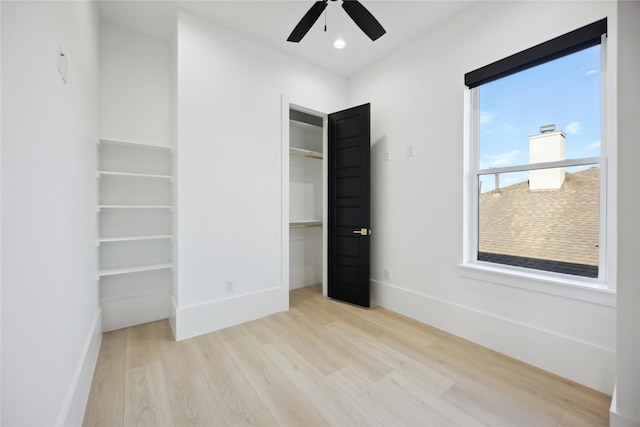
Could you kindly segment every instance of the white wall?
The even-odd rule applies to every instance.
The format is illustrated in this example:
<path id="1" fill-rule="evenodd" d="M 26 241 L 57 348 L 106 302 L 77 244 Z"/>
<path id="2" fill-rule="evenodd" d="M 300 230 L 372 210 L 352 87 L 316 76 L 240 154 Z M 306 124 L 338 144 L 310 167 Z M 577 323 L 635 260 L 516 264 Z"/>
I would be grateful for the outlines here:
<path id="1" fill-rule="evenodd" d="M 610 41 L 615 44 L 616 8 L 613 2 L 478 2 L 397 53 L 349 80 L 349 105 L 372 102 L 372 292 L 376 303 L 607 393 L 612 393 L 615 367 L 615 295 L 573 290 L 568 297 L 532 291 L 499 283 L 494 275 L 472 276 L 458 266 L 463 260 L 463 232 L 464 74 L 475 69 L 602 18 L 609 15 Z M 408 145 L 414 146 L 414 157 L 406 157 Z M 383 160 L 386 149 L 390 154 L 391 161 Z M 384 268 L 389 270 L 389 280 L 384 279 Z"/>
<path id="2" fill-rule="evenodd" d="M 618 217 L 620 233 L 618 253 L 625 255 L 620 257 L 618 270 L 617 361 L 616 390 L 611 413 L 611 427 L 640 427 L 640 419 L 640 321 L 640 227 L 638 211 L 640 213 L 640 170 L 637 165 L 640 160 L 639 136 L 640 132 L 640 83 L 638 79 L 640 72 L 640 52 L 638 48 L 640 37 L 640 2 L 619 2 L 618 10 L 619 22 L 618 116 L 619 164 L 618 172 L 619 192 Z"/>
<path id="3" fill-rule="evenodd" d="M 77 425 L 81 423 L 101 337 L 100 314 L 96 276 L 96 142 L 97 132 L 98 22 L 96 6 L 90 2 L 3 2 L 2 7 L 2 213 L 2 278 L 2 425 Z M 56 70 L 57 42 L 62 44 L 68 60 L 68 83 L 64 84 Z"/>
<path id="4" fill-rule="evenodd" d="M 170 47 L 169 43 L 140 34 L 103 21 L 101 25 L 100 42 L 100 117 L 99 124 L 100 136 L 105 138 L 166 146 L 170 144 Z"/>
<path id="5" fill-rule="evenodd" d="M 296 103 L 316 111 L 331 112 L 345 107 L 347 84 L 346 79 L 324 72 L 264 45 L 218 27 L 187 13 L 180 13 L 178 24 L 178 126 L 179 260 L 179 306 L 177 310 L 177 338 L 181 339 L 287 309 L 287 300 L 282 261 L 282 195 L 281 98 L 283 94 Z M 235 292 L 226 294 L 224 285 L 228 279 L 235 280 Z"/>

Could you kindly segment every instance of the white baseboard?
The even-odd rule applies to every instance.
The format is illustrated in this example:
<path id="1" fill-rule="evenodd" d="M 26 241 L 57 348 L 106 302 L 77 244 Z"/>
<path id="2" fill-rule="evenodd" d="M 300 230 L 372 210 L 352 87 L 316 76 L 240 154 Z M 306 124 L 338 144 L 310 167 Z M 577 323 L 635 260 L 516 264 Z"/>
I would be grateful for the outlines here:
<path id="1" fill-rule="evenodd" d="M 610 409 L 610 418 L 609 423 L 610 427 L 640 427 L 640 421 L 635 421 L 631 420 L 616 412 Z"/>
<path id="2" fill-rule="evenodd" d="M 616 388 L 614 388 L 610 410 L 610 427 L 640 427 L 640 420 L 632 420 L 618 413 L 617 406 L 617 395 Z"/>
<path id="3" fill-rule="evenodd" d="M 268 290 L 236 296 L 237 297 L 213 301 L 195 305 L 178 308 L 176 314 L 175 335 L 177 341 L 186 339 L 267 316 L 275 313 L 288 310 L 288 293 L 281 288 L 274 288 Z"/>
<path id="4" fill-rule="evenodd" d="M 168 290 L 154 292 L 120 298 L 108 299 L 103 299 L 101 303 L 103 315 L 102 319 L 103 329 L 104 332 L 120 329 L 132 326 L 168 318 L 171 316 L 171 298 Z"/>
<path id="5" fill-rule="evenodd" d="M 522 361 L 573 381 L 608 394 L 612 394 L 615 377 L 615 351 L 565 336 L 483 312 L 380 282 L 371 280 L 372 302 L 396 312 Z"/>
<path id="6" fill-rule="evenodd" d="M 82 423 L 96 365 L 100 348 L 102 337 L 101 312 L 102 311 L 98 310 L 88 334 L 83 351 L 81 356 L 72 382 L 67 394 L 64 405 L 58 419 L 57 426 L 80 426 Z"/>

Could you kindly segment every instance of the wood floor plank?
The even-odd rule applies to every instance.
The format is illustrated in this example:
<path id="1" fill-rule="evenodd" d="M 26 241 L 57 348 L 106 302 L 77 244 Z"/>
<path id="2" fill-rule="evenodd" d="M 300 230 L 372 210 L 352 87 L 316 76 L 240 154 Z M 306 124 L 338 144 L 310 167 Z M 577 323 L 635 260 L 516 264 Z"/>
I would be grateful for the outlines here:
<path id="1" fill-rule="evenodd" d="M 162 426 L 175 425 L 161 361 L 158 360 L 141 367 L 127 369 L 124 408 L 124 426 Z"/>
<path id="2" fill-rule="evenodd" d="M 347 365 L 352 367 L 371 380 L 375 381 L 392 371 L 392 368 L 386 361 L 373 357 L 363 351 L 351 341 L 333 332 L 322 325 L 315 323 L 312 316 L 304 316 L 299 315 L 290 315 L 295 319 L 295 323 L 304 329 L 306 333 L 301 333 L 297 336 L 296 345 L 303 346 L 308 342 L 305 352 L 312 354 L 314 359 L 324 361 L 330 358 L 334 362 L 333 371 L 323 373 L 328 374 Z M 332 352 L 318 352 L 318 348 L 331 348 Z"/>
<path id="3" fill-rule="evenodd" d="M 207 381 L 202 373 L 197 372 L 186 376 L 174 379 L 168 383 L 169 396 L 175 425 L 182 426 L 220 426 L 225 424 L 221 411 L 210 389 Z"/>
<path id="4" fill-rule="evenodd" d="M 394 395 L 394 396 L 422 414 L 425 420 L 429 425 L 440 426 L 448 426 L 481 427 L 485 425 L 465 412 L 447 402 L 417 382 L 405 375 L 394 371 L 389 374 L 376 383 Z"/>
<path id="5" fill-rule="evenodd" d="M 298 318 L 290 313 L 283 313 L 283 316 L 275 316 L 264 319 L 267 326 L 273 330 L 284 340 L 289 343 L 297 351 L 313 364 L 316 368 L 326 375 L 340 369 L 343 365 L 339 355 L 334 352 L 327 354 L 318 352 L 318 348 L 321 348 L 326 345 L 321 338 L 316 335 L 309 329 L 302 325 Z M 300 340 L 301 335 L 309 339 Z"/>
<path id="6" fill-rule="evenodd" d="M 356 328 L 341 321 L 337 321 L 325 326 L 325 327 L 349 341 L 353 343 L 373 357 L 383 360 L 396 371 L 402 373 L 411 377 L 436 394 L 441 395 L 454 384 L 453 380 L 443 375 L 439 372 L 426 365 L 423 365 L 413 359 L 391 347 L 387 346 L 374 338 L 366 334 L 363 330 Z"/>
<path id="7" fill-rule="evenodd" d="M 433 330 L 425 325 L 421 328 L 415 328 L 409 329 L 402 327 L 394 327 L 394 322 L 378 322 L 377 320 L 381 318 L 381 308 L 375 308 L 372 310 L 359 310 L 350 312 L 351 315 L 347 323 L 357 327 L 362 330 L 366 331 L 371 335 L 392 345 L 399 343 L 408 346 L 422 348 L 431 344 L 439 339 L 437 335 L 433 333 Z M 333 304 L 341 306 L 344 304 Z"/>
<path id="8" fill-rule="evenodd" d="M 403 403 L 386 390 L 358 373 L 350 367 L 346 367 L 329 375 L 329 377 L 339 389 L 344 391 L 349 397 L 353 401 L 360 406 L 380 423 L 385 426 L 421 426 L 426 425 L 426 418 Z"/>
<path id="9" fill-rule="evenodd" d="M 313 405 L 331 425 L 343 426 L 368 425 L 372 426 L 381 425 L 364 410 L 340 391 L 334 388 L 332 382 L 284 342 L 278 340 L 260 346 L 261 348 L 274 364 L 283 372 L 286 377 Z"/>
<path id="10" fill-rule="evenodd" d="M 275 340 L 279 340 L 280 336 L 261 319 L 260 319 L 242 324 L 241 327 L 247 335 L 253 339 L 255 343 L 259 345 L 271 342 Z"/>
<path id="11" fill-rule="evenodd" d="M 216 334 L 224 341 L 234 340 L 243 337 L 247 335 L 242 325 L 235 325 L 237 326 L 228 327 L 217 331 Z"/>
<path id="12" fill-rule="evenodd" d="M 241 369 L 260 397 L 267 406 L 273 416 L 280 425 L 285 426 L 291 425 L 320 426 L 328 426 L 329 424 L 302 394 L 298 393 L 288 380 L 284 377 L 282 373 L 262 352 L 260 348 L 248 336 L 225 342 L 225 346 L 239 363 Z"/>
<path id="13" fill-rule="evenodd" d="M 316 285 L 300 288 L 290 292 L 289 303 L 290 307 L 295 307 L 307 300 L 316 300 L 318 296 L 322 294 L 322 287 L 321 283 Z"/>
<path id="14" fill-rule="evenodd" d="M 349 363 L 357 366 L 368 377 L 377 380 L 392 370 L 389 366 L 378 360 L 367 358 L 351 343 L 325 329 L 321 325 L 317 325 L 301 316 L 290 313 L 280 313 L 279 315 L 268 318 L 265 321 L 280 337 L 291 345 L 295 350 L 301 354 L 325 375 L 332 373 Z M 318 352 L 322 348 L 332 348 L 331 352 Z"/>
<path id="15" fill-rule="evenodd" d="M 177 342 L 174 340 L 161 341 L 161 358 L 167 382 L 170 382 L 176 379 L 188 376 L 203 371 L 197 356 L 198 341 L 197 337 Z"/>
<path id="16" fill-rule="evenodd" d="M 264 409 L 242 420 L 233 426 L 235 427 L 279 427 L 279 425 L 268 410 Z"/>
<path id="17" fill-rule="evenodd" d="M 212 393 L 219 407 L 226 425 L 233 425 L 251 417 L 267 408 L 242 372 L 239 366 L 225 347 L 222 337 L 217 333 L 211 333 L 196 338 L 200 345 L 195 348 L 197 356 Z"/>
<path id="18" fill-rule="evenodd" d="M 558 423 L 557 427 L 581 427 L 586 425 L 592 427 L 609 427 L 609 421 L 608 417 L 599 416 L 594 418 L 591 414 L 586 414 L 578 412 L 572 411 L 565 411 L 562 415 Z"/>
<path id="19" fill-rule="evenodd" d="M 145 366 L 161 360 L 161 343 L 166 337 L 166 322 L 158 321 L 136 326 L 128 329 L 127 338 L 127 369 Z"/>
<path id="20" fill-rule="evenodd" d="M 605 394 L 578 385 L 551 373 L 536 368 L 505 355 L 491 351 L 483 358 L 487 365 L 487 370 L 491 376 L 501 379 L 507 386 L 527 395 L 544 401 L 546 405 L 552 405 L 569 414 L 579 414 L 582 418 L 587 417 L 595 423 L 608 423 L 608 417 L 601 417 L 607 412 L 610 405 L 609 398 Z"/>
<path id="21" fill-rule="evenodd" d="M 124 404 L 126 361 L 127 329 L 117 330 L 103 334 L 102 341 L 84 417 L 83 426 L 122 426 L 124 422 Z"/>
<path id="22" fill-rule="evenodd" d="M 444 336 L 448 337 L 448 334 L 435 328 L 389 310 L 375 305 L 368 309 L 364 309 L 360 307 L 324 298 L 324 302 L 323 307 L 326 307 L 334 313 L 334 317 L 343 317 L 338 314 L 341 311 L 361 318 L 378 326 L 386 329 L 393 334 L 405 334 L 425 344 L 429 344 Z M 311 306 L 309 302 L 305 302 L 307 311 L 312 308 L 314 313 L 316 311 L 315 307 Z"/>
<path id="23" fill-rule="evenodd" d="M 322 318 L 324 323 L 330 323 L 337 318 L 341 318 L 351 324 L 357 323 L 362 326 L 366 324 L 368 328 L 382 335 L 398 336 L 408 340 L 415 345 L 428 345 L 438 339 L 442 332 L 436 329 L 420 323 L 415 324 L 413 320 L 374 305 L 369 309 L 325 298 L 303 299 L 299 306 L 293 307 L 292 311 L 300 310 L 305 316 L 313 315 Z M 321 292 L 318 287 L 317 293 Z"/>
<path id="24" fill-rule="evenodd" d="M 507 367 L 487 357 L 492 352 L 488 351 L 479 356 L 471 358 L 463 350 L 477 345 L 458 339 L 445 342 L 439 341 L 425 349 L 428 363 L 432 364 L 455 380 L 458 392 L 443 397 L 448 400 L 454 398 L 461 398 L 456 405 L 464 404 L 465 400 L 464 396 L 467 391 L 475 396 L 481 396 L 482 406 L 498 408 L 507 407 L 508 411 L 518 418 L 520 423 L 531 423 L 535 425 L 554 425 L 563 411 L 554 403 L 547 401 L 540 395 L 534 392 L 521 382 L 514 379 Z M 522 364 L 521 369 L 530 370 L 530 375 L 545 375 L 545 372 L 526 364 Z"/>

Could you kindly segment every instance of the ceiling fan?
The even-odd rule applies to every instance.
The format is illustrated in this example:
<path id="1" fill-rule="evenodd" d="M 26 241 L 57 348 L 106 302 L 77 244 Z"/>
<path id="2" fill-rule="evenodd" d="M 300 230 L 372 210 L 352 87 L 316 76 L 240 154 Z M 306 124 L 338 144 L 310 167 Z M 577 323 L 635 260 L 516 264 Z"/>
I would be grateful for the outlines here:
<path id="1" fill-rule="evenodd" d="M 342 7 L 351 18 L 366 35 L 373 41 L 374 41 L 386 33 L 385 29 L 381 25 L 371 13 L 357 0 L 343 0 Z M 300 42 L 317 20 L 328 5 L 328 0 L 316 1 L 295 27 L 287 41 L 292 42 Z"/>

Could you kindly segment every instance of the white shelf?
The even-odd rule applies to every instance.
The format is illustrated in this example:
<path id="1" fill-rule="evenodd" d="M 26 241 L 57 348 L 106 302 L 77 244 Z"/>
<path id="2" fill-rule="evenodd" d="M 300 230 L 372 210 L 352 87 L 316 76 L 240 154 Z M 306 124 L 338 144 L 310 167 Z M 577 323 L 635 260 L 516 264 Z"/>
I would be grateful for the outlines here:
<path id="1" fill-rule="evenodd" d="M 170 269 L 174 266 L 170 263 L 163 263 L 161 264 L 156 264 L 140 266 L 119 268 L 112 268 L 101 270 L 98 272 L 99 277 L 118 275 L 140 272 L 159 270 L 166 269 Z"/>
<path id="2" fill-rule="evenodd" d="M 311 220 L 313 221 L 291 221 L 289 224 L 290 228 L 304 228 L 317 227 L 321 227 L 323 226 L 323 222 L 319 220 L 320 221 L 315 221 Z"/>
<path id="3" fill-rule="evenodd" d="M 97 177 L 100 178 L 106 176 L 130 177 L 141 178 L 164 179 L 170 180 L 173 183 L 173 177 L 169 175 L 159 175 L 149 174 L 131 173 L 121 172 L 101 171 L 97 171 Z"/>
<path id="4" fill-rule="evenodd" d="M 167 150 L 173 152 L 173 147 L 169 146 L 165 146 L 143 143 L 135 142 L 119 140 L 103 138 L 98 138 L 98 146 L 110 144 L 108 145 L 117 145 L 125 147 L 133 147 L 153 149 L 163 150 Z"/>
<path id="5" fill-rule="evenodd" d="M 98 205 L 98 213 L 103 209 L 172 209 L 175 207 L 171 205 Z"/>
<path id="6" fill-rule="evenodd" d="M 152 240 L 169 239 L 173 239 L 173 235 L 165 234 L 167 235 L 160 235 L 138 236 L 127 236 L 107 238 L 99 238 L 98 241 L 99 243 L 120 242 L 133 241 Z"/>
<path id="7" fill-rule="evenodd" d="M 322 129 L 322 125 L 320 125 L 312 124 L 293 119 L 290 119 L 290 126 L 296 127 L 300 129 L 312 129 L 315 131 L 321 131 Z"/>
<path id="8" fill-rule="evenodd" d="M 290 147 L 290 154 L 293 155 L 302 157 L 306 157 L 316 159 L 323 159 L 323 154 L 319 152 L 292 147 Z"/>

